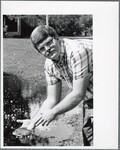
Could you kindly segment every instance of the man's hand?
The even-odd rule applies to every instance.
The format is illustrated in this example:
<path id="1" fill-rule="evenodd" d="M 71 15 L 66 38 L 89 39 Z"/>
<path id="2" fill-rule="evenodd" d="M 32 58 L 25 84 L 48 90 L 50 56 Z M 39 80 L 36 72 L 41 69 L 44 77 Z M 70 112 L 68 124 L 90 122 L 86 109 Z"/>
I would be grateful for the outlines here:
<path id="1" fill-rule="evenodd" d="M 23 120 L 17 120 L 17 122 L 22 123 L 22 126 L 13 131 L 13 133 L 12 134 L 18 137 L 28 136 L 31 132 L 34 127 L 34 125 L 30 119 L 27 119 Z M 29 127 L 29 128 L 28 129 L 28 127 Z"/>
<path id="2" fill-rule="evenodd" d="M 37 125 L 42 124 L 44 127 L 44 125 L 48 126 L 51 121 L 55 119 L 56 116 L 52 109 L 51 109 L 44 111 L 42 114 L 40 119 L 36 122 L 36 126 L 39 126 Z"/>
<path id="3" fill-rule="evenodd" d="M 56 116 L 52 109 L 48 109 L 50 110 L 47 110 L 41 113 L 42 112 L 38 112 L 35 116 L 35 117 L 32 118 L 34 119 L 17 120 L 17 122 L 22 123 L 22 126 L 19 128 L 25 128 L 29 130 L 31 130 L 38 126 L 38 125 L 42 124 L 43 126 L 46 125 L 46 126 L 49 125 L 50 122 L 55 119 Z"/>
<path id="4" fill-rule="evenodd" d="M 25 128 L 29 130 L 32 130 L 35 126 L 35 125 L 30 119 L 27 119 L 23 120 L 17 120 L 17 122 L 22 123 L 22 126 L 19 128 Z"/>

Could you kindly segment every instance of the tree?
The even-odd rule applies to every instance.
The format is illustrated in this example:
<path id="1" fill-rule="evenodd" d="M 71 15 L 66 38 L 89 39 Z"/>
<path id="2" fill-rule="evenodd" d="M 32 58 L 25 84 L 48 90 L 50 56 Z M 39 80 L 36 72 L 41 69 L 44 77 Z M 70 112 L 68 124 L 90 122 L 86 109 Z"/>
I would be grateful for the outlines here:
<path id="1" fill-rule="evenodd" d="M 57 31 L 58 35 L 63 36 L 79 36 L 86 35 L 85 33 L 89 32 L 89 36 L 93 35 L 92 34 L 91 29 L 92 31 L 92 15 L 50 15 L 49 18 L 49 25 L 51 26 Z"/>

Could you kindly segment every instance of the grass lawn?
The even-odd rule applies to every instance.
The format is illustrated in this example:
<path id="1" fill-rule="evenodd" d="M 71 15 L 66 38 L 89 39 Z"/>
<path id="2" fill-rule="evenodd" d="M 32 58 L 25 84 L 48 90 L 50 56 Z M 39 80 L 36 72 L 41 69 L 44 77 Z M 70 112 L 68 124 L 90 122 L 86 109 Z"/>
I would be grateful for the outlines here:
<path id="1" fill-rule="evenodd" d="M 42 82 L 44 79 L 43 80 L 44 74 L 44 63 L 45 59 L 34 49 L 31 43 L 30 39 L 9 39 L 7 38 L 3 40 L 3 60 L 4 72 L 7 72 L 15 74 L 24 78 L 24 79 L 31 80 L 34 78 L 36 78 L 36 80 L 40 81 L 42 77 Z"/>

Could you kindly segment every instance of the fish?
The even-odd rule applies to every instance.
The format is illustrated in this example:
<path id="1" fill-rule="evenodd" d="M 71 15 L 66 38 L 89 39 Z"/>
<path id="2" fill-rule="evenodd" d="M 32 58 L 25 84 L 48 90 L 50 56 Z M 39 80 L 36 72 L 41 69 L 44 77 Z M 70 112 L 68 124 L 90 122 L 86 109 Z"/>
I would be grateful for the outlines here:
<path id="1" fill-rule="evenodd" d="M 11 133 L 14 135 L 20 137 L 25 136 L 29 136 L 31 134 L 31 130 L 29 130 L 26 128 L 21 127 L 16 129 Z"/>

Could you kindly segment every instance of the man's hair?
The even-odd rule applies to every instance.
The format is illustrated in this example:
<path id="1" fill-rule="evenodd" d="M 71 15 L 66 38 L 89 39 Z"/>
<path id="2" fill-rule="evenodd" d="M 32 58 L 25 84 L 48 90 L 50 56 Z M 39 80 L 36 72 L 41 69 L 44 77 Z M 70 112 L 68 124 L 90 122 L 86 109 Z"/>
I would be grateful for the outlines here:
<path id="1" fill-rule="evenodd" d="M 37 27 L 36 27 L 31 34 L 31 36 L 30 37 L 34 47 L 37 49 L 36 45 L 39 43 L 43 42 L 48 36 L 53 37 L 56 39 L 58 39 L 58 35 L 55 30 L 51 27 L 46 25 L 41 25 Z"/>

